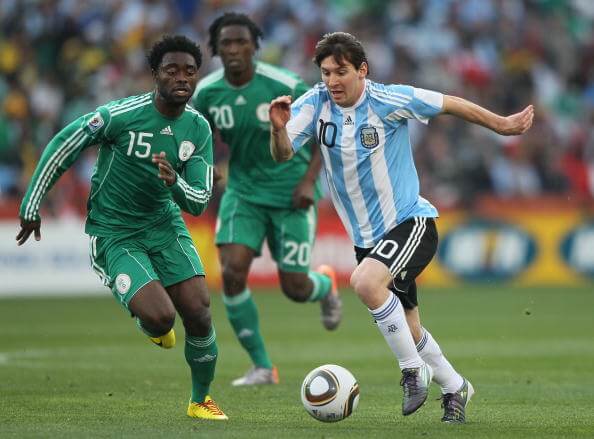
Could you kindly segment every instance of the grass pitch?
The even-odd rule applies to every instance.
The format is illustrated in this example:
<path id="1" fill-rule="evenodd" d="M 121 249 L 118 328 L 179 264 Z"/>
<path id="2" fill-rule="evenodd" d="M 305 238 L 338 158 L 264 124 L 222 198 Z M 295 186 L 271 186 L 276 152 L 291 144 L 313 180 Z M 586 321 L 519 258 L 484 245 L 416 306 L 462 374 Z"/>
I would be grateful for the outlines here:
<path id="1" fill-rule="evenodd" d="M 256 294 L 263 332 L 273 360 L 280 370 L 281 385 L 255 388 L 232 388 L 228 383 L 249 368 L 249 360 L 233 336 L 219 295 L 213 296 L 212 306 L 220 353 L 212 394 L 231 420 L 217 423 L 189 419 L 185 414 L 189 391 L 189 373 L 183 357 L 183 330 L 177 322 L 178 345 L 168 352 L 151 345 L 106 291 L 105 297 L 46 299 L 8 299 L 0 301 L 0 437 L 99 437 L 338 438 L 432 437 L 447 438 L 559 438 L 594 437 L 594 288 L 572 289 L 517 289 L 505 287 L 467 287 L 461 290 L 421 288 L 420 294 L 422 319 L 456 368 L 471 380 L 477 392 L 468 409 L 466 426 L 444 425 L 440 422 L 439 390 L 435 384 L 426 405 L 409 418 L 400 415 L 401 391 L 398 385 L 400 375 L 394 360 L 368 313 L 351 292 L 344 293 L 344 321 L 340 328 L 332 334 L 321 329 L 317 305 L 292 304 L 279 293 Z M 301 407 L 299 392 L 301 381 L 309 370 L 324 363 L 337 363 L 350 369 L 360 382 L 361 398 L 357 411 L 349 418 L 336 424 L 324 424 L 312 419 Z"/>

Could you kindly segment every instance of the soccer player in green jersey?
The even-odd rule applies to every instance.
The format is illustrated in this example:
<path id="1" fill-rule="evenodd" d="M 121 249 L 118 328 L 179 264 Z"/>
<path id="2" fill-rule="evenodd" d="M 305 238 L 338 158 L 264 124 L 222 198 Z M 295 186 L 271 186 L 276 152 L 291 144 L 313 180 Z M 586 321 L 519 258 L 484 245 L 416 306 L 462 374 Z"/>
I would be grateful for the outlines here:
<path id="1" fill-rule="evenodd" d="M 286 93 L 296 98 L 307 90 L 308 86 L 293 73 L 253 59 L 263 31 L 245 14 L 227 13 L 215 19 L 209 28 L 209 45 L 213 56 L 219 55 L 224 67 L 203 78 L 197 87 L 194 100 L 195 106 L 219 132 L 222 140 L 230 149 L 228 181 L 218 214 L 216 237 L 222 269 L 224 294 L 223 299 L 229 319 L 239 341 L 250 356 L 253 366 L 245 375 L 233 381 L 232 385 L 278 384 L 278 374 L 269 357 L 259 328 L 257 307 L 247 285 L 247 277 L 253 258 L 259 256 L 265 238 L 276 263 L 283 293 L 292 300 L 298 302 L 321 302 L 322 324 L 329 330 L 337 328 L 341 318 L 341 302 L 338 295 L 334 271 L 327 264 L 312 272 L 309 267 L 317 220 L 317 200 L 319 196 L 317 181 L 321 163 L 318 148 L 303 148 L 291 161 L 279 166 L 272 160 L 270 152 L 270 127 L 268 111 L 270 99 Z"/>
<path id="2" fill-rule="evenodd" d="M 173 328 L 176 311 L 180 314 L 185 330 L 185 357 L 191 372 L 192 389 L 187 414 L 191 417 L 226 421 L 226 416 L 208 394 L 214 375 L 218 351 L 209 307 L 210 301 L 201 260 L 181 216 L 180 209 L 197 216 L 205 209 L 210 198 L 213 178 L 212 155 L 212 135 L 208 122 L 188 104 L 195 89 L 202 56 L 199 46 L 183 36 L 166 36 L 151 48 L 148 59 L 155 83 L 155 91 L 108 103 L 70 123 L 53 138 L 44 150 L 20 207 L 21 229 L 16 238 L 21 246 L 33 232 L 36 240 L 41 239 L 39 207 L 43 197 L 61 175 L 72 165 L 83 150 L 93 145 L 98 145 L 98 157 L 92 179 L 85 232 L 90 235 L 90 255 L 93 268 L 123 307 L 136 317 L 138 326 L 155 344 L 170 349 L 176 343 Z"/>

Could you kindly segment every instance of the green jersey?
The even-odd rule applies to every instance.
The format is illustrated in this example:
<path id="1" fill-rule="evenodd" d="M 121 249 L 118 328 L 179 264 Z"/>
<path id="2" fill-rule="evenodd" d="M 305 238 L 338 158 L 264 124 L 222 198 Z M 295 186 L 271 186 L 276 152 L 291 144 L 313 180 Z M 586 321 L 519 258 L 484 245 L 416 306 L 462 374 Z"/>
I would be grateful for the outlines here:
<path id="1" fill-rule="evenodd" d="M 240 87 L 235 87 L 228 83 L 224 77 L 224 69 L 220 69 L 203 78 L 198 85 L 194 97 L 194 105 L 220 133 L 222 140 L 230 147 L 229 173 L 227 191 L 231 191 L 247 201 L 264 206 L 285 208 L 291 206 L 291 194 L 308 169 L 311 156 L 311 148 L 302 148 L 290 161 L 280 164 L 273 161 L 270 151 L 270 125 L 268 112 L 270 100 L 282 95 L 290 95 L 295 99 L 303 94 L 310 88 L 297 76 L 291 72 L 262 62 L 256 62 L 254 76 L 250 82 Z M 319 197 L 319 186 L 315 188 Z"/>
<path id="2" fill-rule="evenodd" d="M 108 103 L 92 113 L 82 116 L 61 130 L 50 142 L 44 151 L 35 171 L 20 208 L 20 217 L 28 221 L 39 220 L 39 208 L 42 198 L 60 176 L 71 166 L 82 151 L 89 146 L 97 145 L 99 149 L 91 184 L 91 190 L 87 205 L 88 213 L 85 231 L 90 235 L 99 236 L 127 235 L 170 220 L 180 215 L 180 208 L 196 216 L 205 209 L 211 194 L 213 173 L 212 166 L 212 136 L 210 126 L 204 117 L 187 104 L 184 112 L 176 118 L 167 118 L 155 108 L 153 92 Z M 152 161 L 152 154 L 165 152 L 168 160 L 177 173 L 177 182 L 168 188 L 158 176 L 158 168 Z"/>

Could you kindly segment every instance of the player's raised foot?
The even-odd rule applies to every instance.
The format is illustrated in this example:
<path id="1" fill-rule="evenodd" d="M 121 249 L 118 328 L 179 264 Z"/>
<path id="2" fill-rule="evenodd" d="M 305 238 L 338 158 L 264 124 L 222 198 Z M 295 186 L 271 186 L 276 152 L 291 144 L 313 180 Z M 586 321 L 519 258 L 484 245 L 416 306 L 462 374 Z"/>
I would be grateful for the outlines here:
<path id="1" fill-rule="evenodd" d="M 412 414 L 423 405 L 427 398 L 429 390 L 429 386 L 431 382 L 433 374 L 431 367 L 425 363 L 424 365 L 418 368 L 407 368 L 402 370 L 402 377 L 400 383 L 403 388 L 402 414 L 405 416 Z"/>
<path id="2" fill-rule="evenodd" d="M 260 367 L 253 367 L 247 371 L 245 375 L 232 381 L 232 386 L 252 386 L 256 385 L 277 384 L 279 383 L 278 371 L 275 365 L 271 369 Z"/>
<path id="3" fill-rule="evenodd" d="M 174 329 L 171 329 L 168 333 L 162 336 L 158 337 L 149 337 L 150 341 L 159 346 L 165 349 L 169 349 L 175 347 L 176 339 Z"/>
<path id="4" fill-rule="evenodd" d="M 208 395 L 207 395 L 204 402 L 200 403 L 197 403 L 190 401 L 187 412 L 188 417 L 203 419 L 212 420 L 228 420 L 228 418 L 223 412 L 212 398 Z"/>
<path id="5" fill-rule="evenodd" d="M 442 407 L 444 410 L 444 414 L 441 421 L 448 423 L 465 423 L 465 409 L 474 393 L 474 389 L 472 385 L 468 380 L 465 379 L 460 389 L 454 393 L 446 393 L 441 396 L 442 403 Z"/>
<path id="6" fill-rule="evenodd" d="M 331 281 L 331 291 L 320 301 L 321 311 L 321 318 L 323 326 L 328 330 L 333 330 L 337 328 L 341 321 L 342 317 L 342 301 L 339 295 L 337 279 L 335 271 L 330 265 L 320 265 L 316 271 L 329 277 Z"/>

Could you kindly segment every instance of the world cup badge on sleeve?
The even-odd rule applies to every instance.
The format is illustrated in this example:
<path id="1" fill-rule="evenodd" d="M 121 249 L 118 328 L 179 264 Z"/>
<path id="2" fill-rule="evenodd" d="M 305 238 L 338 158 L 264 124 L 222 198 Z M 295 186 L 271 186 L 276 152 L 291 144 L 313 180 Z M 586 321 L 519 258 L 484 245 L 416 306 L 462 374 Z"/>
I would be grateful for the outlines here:
<path id="1" fill-rule="evenodd" d="M 87 126 L 92 133 L 94 133 L 104 125 L 104 121 L 100 113 L 96 112 L 92 117 L 87 124 Z"/>

